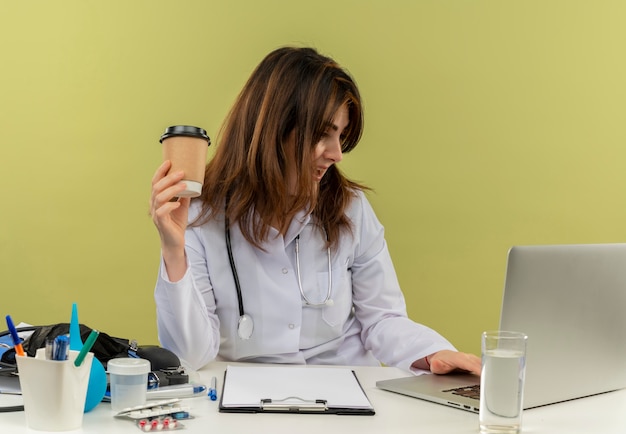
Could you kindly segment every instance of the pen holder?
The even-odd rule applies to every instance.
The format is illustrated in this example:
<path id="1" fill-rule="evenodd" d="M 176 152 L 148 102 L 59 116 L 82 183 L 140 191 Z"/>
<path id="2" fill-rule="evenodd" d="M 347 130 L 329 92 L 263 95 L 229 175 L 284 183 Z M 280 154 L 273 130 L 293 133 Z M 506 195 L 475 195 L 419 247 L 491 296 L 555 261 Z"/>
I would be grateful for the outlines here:
<path id="1" fill-rule="evenodd" d="M 27 425 L 30 429 L 46 431 L 66 431 L 78 429 L 82 426 L 83 416 L 87 389 L 93 357 L 93 353 L 88 353 L 83 362 L 78 368 L 73 364 L 79 352 L 70 350 L 68 360 L 63 361 L 45 360 L 45 348 L 40 348 L 37 352 L 35 357 L 16 357 Z"/>

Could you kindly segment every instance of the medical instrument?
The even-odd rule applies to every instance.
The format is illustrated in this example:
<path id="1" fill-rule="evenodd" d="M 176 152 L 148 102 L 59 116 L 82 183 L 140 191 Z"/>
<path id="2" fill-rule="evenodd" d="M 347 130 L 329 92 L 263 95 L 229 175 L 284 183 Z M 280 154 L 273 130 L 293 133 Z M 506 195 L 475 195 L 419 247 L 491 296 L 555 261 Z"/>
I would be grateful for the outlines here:
<path id="1" fill-rule="evenodd" d="M 229 261 L 236 289 L 239 309 L 238 335 L 241 339 L 245 340 L 250 338 L 254 328 L 254 324 L 251 316 L 245 313 L 239 279 L 232 251 L 229 219 L 227 216 L 225 219 L 225 239 Z M 329 275 L 327 292 L 323 301 L 319 302 L 312 302 L 305 294 L 302 286 L 300 274 L 299 241 L 300 236 L 298 235 L 295 240 L 296 272 L 299 290 L 305 306 L 321 308 L 335 304 L 331 298 L 332 282 L 331 252 L 329 247 L 327 247 L 328 265 L 328 275 Z"/>
<path id="2" fill-rule="evenodd" d="M 146 395 L 146 399 L 149 400 L 173 398 L 180 398 L 197 396 L 202 395 L 207 391 L 206 385 L 189 383 L 187 384 L 164 386 L 147 390 Z"/>

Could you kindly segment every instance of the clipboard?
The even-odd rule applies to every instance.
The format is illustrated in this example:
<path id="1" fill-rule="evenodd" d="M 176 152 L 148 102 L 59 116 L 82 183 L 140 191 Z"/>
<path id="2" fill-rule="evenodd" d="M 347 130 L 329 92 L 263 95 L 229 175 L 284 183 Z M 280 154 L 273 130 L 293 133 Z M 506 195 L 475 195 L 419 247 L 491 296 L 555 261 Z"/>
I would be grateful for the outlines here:
<path id="1" fill-rule="evenodd" d="M 224 381 L 219 406 L 219 412 L 246 413 L 289 413 L 312 414 L 369 415 L 374 415 L 375 412 L 354 371 L 348 368 L 330 367 L 258 366 L 236 366 L 228 365 L 224 375 Z"/>

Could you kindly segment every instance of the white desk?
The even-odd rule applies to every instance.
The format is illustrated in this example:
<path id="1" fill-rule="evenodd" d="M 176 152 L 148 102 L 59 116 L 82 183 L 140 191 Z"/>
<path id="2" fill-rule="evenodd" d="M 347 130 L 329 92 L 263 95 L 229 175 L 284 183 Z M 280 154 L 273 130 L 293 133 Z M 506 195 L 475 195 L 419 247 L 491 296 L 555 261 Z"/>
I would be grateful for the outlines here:
<path id="1" fill-rule="evenodd" d="M 365 434 L 398 433 L 460 434 L 467 433 L 478 433 L 478 415 L 377 389 L 375 385 L 377 380 L 405 376 L 404 372 L 394 368 L 356 367 L 355 371 L 376 412 L 375 416 L 353 416 L 286 414 L 248 414 L 218 413 L 218 401 L 212 401 L 206 396 L 186 399 L 185 404 L 189 405 L 194 419 L 182 421 L 187 429 L 170 432 L 185 434 L 216 432 L 220 434 L 263 433 L 279 434 L 284 433 L 314 434 L 353 433 Z M 525 411 L 523 423 L 523 432 L 537 434 L 583 434 L 596 433 L 609 434 L 626 432 L 626 389 L 615 392 Z M 131 420 L 114 418 L 109 404 L 103 403 L 84 416 L 83 428 L 72 433 L 122 433 L 137 434 L 141 432 Z M 0 413 L 0 433 L 14 434 L 42 432 L 27 429 L 24 412 Z M 215 362 L 198 372 L 199 380 L 209 384 L 212 376 L 217 376 L 219 394 L 226 364 Z M 0 405 L 10 404 L 11 396 L 0 396 Z"/>

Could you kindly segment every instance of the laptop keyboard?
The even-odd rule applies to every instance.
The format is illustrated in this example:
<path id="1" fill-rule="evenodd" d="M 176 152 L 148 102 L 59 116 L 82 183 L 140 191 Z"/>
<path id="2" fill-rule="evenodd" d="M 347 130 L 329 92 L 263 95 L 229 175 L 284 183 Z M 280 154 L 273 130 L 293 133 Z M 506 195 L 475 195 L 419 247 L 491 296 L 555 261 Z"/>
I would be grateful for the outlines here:
<path id="1" fill-rule="evenodd" d="M 468 386 L 445 390 L 442 392 L 448 392 L 457 395 L 478 400 L 480 399 L 480 384 Z"/>

